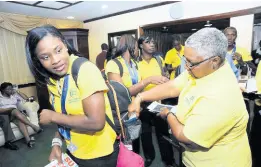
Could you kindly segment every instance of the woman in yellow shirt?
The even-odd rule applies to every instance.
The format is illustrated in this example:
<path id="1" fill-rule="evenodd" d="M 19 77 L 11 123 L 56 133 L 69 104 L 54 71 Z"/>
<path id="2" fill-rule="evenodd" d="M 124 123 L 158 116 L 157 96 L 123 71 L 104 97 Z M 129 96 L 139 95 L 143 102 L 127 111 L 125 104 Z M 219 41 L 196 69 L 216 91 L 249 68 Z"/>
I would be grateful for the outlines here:
<path id="1" fill-rule="evenodd" d="M 62 140 L 64 140 L 67 146 L 67 154 L 81 167 L 90 167 L 97 166 L 116 167 L 117 159 L 119 148 L 116 139 L 116 135 L 112 128 L 105 121 L 106 117 L 113 121 L 109 102 L 106 93 L 108 89 L 104 81 L 98 68 L 90 62 L 83 63 L 78 73 L 77 86 L 71 74 L 72 63 L 77 59 L 80 54 L 73 48 L 69 44 L 58 30 L 54 26 L 45 25 L 45 26 L 34 28 L 28 34 L 26 40 L 26 53 L 27 59 L 30 69 L 35 77 L 36 81 L 41 84 L 47 84 L 50 95 L 50 100 L 54 110 L 45 109 L 40 112 L 40 123 L 45 124 L 54 123 L 58 125 L 58 129 L 52 142 L 52 150 L 49 159 L 51 161 L 55 159 L 60 163 L 62 162 L 61 157 L 61 152 Z"/>
<path id="2" fill-rule="evenodd" d="M 241 91 L 238 87 L 238 83 L 236 78 L 228 63 L 225 60 L 228 42 L 224 34 L 215 28 L 203 28 L 192 35 L 188 38 L 185 44 L 185 52 L 184 56 L 186 61 L 186 71 L 181 74 L 177 78 L 143 93 L 139 94 L 129 107 L 130 112 L 135 112 L 138 116 L 140 112 L 140 103 L 143 101 L 152 101 L 179 96 L 179 101 L 175 112 L 171 112 L 165 108 L 161 109 L 160 116 L 166 119 L 171 129 L 172 133 L 185 149 L 182 159 L 186 167 L 252 167 L 251 153 L 246 130 L 248 119 L 249 118 Z"/>
<path id="3" fill-rule="evenodd" d="M 109 80 L 112 80 L 117 81 L 125 85 L 129 90 L 131 95 L 135 96 L 144 89 L 147 85 L 152 84 L 161 84 L 165 82 L 166 78 L 162 76 L 152 76 L 147 78 L 143 80 L 141 80 L 141 76 L 139 73 L 136 61 L 135 60 L 138 55 L 138 48 L 136 40 L 130 35 L 123 35 L 120 39 L 118 44 L 117 45 L 116 50 L 116 54 L 115 56 L 122 66 L 123 70 L 123 73 L 121 77 L 120 72 L 119 66 L 116 63 L 116 62 L 112 60 L 108 62 L 105 68 L 105 72 L 108 77 Z M 137 153 L 139 153 L 139 139 L 133 142 L 133 151 Z"/>

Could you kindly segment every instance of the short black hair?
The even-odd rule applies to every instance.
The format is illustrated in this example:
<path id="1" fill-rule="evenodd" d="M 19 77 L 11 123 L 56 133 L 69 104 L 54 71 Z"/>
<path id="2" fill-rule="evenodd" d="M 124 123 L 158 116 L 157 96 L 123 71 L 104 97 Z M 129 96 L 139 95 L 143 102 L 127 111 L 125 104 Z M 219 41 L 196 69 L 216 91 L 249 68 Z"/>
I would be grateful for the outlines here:
<path id="1" fill-rule="evenodd" d="M 132 35 L 124 34 L 126 35 L 122 35 L 118 43 L 117 44 L 115 58 L 120 56 L 127 51 L 129 51 L 130 54 L 132 59 L 135 59 L 135 54 L 134 56 L 135 48 L 136 41 L 135 39 Z"/>
<path id="2" fill-rule="evenodd" d="M 105 43 L 104 43 L 101 45 L 101 49 L 104 50 L 108 50 L 108 45 Z"/>
<path id="3" fill-rule="evenodd" d="M 34 76 L 37 84 L 38 83 L 41 85 L 52 84 L 49 79 L 52 78 L 57 78 L 57 76 L 56 76 L 45 69 L 42 65 L 38 59 L 35 51 L 38 44 L 43 38 L 49 35 L 59 38 L 64 44 L 68 49 L 68 53 L 69 55 L 73 54 L 77 56 L 82 56 L 77 50 L 70 45 L 58 29 L 51 25 L 43 25 L 45 26 L 37 27 L 29 31 L 27 36 L 26 39 L 25 45 L 27 62 L 29 66 L 29 68 Z"/>
<path id="4" fill-rule="evenodd" d="M 8 87 L 9 86 L 13 87 L 12 83 L 8 82 L 3 82 L 0 86 L 0 91 L 2 91 Z"/>
<path id="5" fill-rule="evenodd" d="M 138 40 L 138 47 L 141 51 L 143 49 L 139 46 L 146 40 L 150 41 L 154 39 L 150 36 L 148 35 L 145 35 L 141 36 Z"/>
<path id="6" fill-rule="evenodd" d="M 176 41 L 181 42 L 181 37 L 178 35 L 176 35 L 172 37 L 172 42 Z"/>
<path id="7" fill-rule="evenodd" d="M 225 33 L 228 29 L 229 29 L 234 31 L 236 36 L 237 36 L 237 29 L 234 27 L 228 27 L 224 29 L 224 35 Z"/>

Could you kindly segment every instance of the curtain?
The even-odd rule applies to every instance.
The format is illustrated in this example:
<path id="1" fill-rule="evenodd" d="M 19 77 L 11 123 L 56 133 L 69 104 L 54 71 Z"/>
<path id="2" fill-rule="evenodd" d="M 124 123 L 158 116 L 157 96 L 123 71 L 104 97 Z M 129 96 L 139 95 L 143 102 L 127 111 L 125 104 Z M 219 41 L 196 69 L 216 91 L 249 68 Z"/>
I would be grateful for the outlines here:
<path id="1" fill-rule="evenodd" d="M 40 26 L 46 24 L 50 24 L 58 28 L 83 28 L 83 23 L 79 21 L 63 20 L 45 18 L 30 16 L 6 13 L 0 13 L 0 83 L 5 82 L 10 82 L 14 84 L 24 84 L 31 83 L 35 82 L 34 78 L 29 69 L 28 65 L 26 61 L 25 50 L 25 42 L 27 31 L 35 27 Z"/>
<path id="2" fill-rule="evenodd" d="M 7 81 L 16 84 L 21 84 L 30 83 L 34 82 L 34 79 L 32 75 L 29 70 L 26 60 L 25 51 L 25 36 L 17 34 L 2 28 L 0 28 L 0 84 L 1 82 L 5 82 Z"/>
<path id="3" fill-rule="evenodd" d="M 157 31 L 150 30 L 146 30 L 145 29 L 144 34 L 149 36 L 153 38 L 155 42 L 156 48 L 156 49 L 158 52 L 162 52 L 165 58 L 165 56 L 168 50 L 170 50 L 172 47 L 172 39 L 171 35 L 173 34 L 168 33 L 164 33 Z"/>
<path id="4" fill-rule="evenodd" d="M 188 33 L 176 34 L 164 32 L 157 31 L 151 30 L 145 30 L 144 33 L 145 35 L 149 35 L 149 36 L 153 37 L 154 40 L 156 44 L 156 47 L 157 51 L 162 52 L 165 58 L 166 53 L 171 49 L 172 49 L 172 41 L 175 36 L 179 36 L 179 37 L 181 40 L 181 44 L 184 45 L 185 41 L 192 33 Z"/>
<path id="5" fill-rule="evenodd" d="M 83 28 L 83 22 L 70 20 L 54 19 L 40 17 L 23 15 L 7 13 L 0 12 L 0 27 L 21 35 L 27 35 L 27 31 L 38 26 L 41 26 L 45 24 L 50 24 L 60 29 L 67 28 Z"/>
<path id="6" fill-rule="evenodd" d="M 252 43 L 253 45 L 252 50 L 255 50 L 259 48 L 259 43 L 261 39 L 261 24 L 256 24 L 255 26 L 254 24 L 253 31 L 253 39 Z"/>

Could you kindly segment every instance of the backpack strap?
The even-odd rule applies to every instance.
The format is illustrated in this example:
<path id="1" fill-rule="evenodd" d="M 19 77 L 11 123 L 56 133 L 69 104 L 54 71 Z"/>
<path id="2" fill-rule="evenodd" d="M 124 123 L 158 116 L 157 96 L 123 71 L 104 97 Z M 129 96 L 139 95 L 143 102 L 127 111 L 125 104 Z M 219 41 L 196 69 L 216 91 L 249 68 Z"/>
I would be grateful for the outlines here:
<path id="1" fill-rule="evenodd" d="M 106 118 L 105 116 L 107 122 L 115 132 L 118 136 L 119 134 L 117 132 L 116 127 L 113 123 L 109 118 L 107 114 L 105 114 Z"/>
<path id="2" fill-rule="evenodd" d="M 114 61 L 117 65 L 119 68 L 121 78 L 123 75 L 123 67 L 121 63 L 118 59 L 112 59 L 112 61 Z"/>
<path id="3" fill-rule="evenodd" d="M 114 88 L 112 88 L 114 87 L 109 84 L 111 83 L 106 84 L 109 86 L 113 93 L 113 97 L 115 101 L 116 107 L 116 111 L 120 125 L 121 129 L 121 134 L 123 138 L 125 138 L 125 134 L 122 121 L 121 120 L 119 105 L 117 97 L 117 94 Z M 115 126 L 116 125 L 112 126 L 111 126 L 114 130 L 116 133 L 117 134 Z M 109 121 L 108 123 L 110 124 Z M 107 117 L 107 115 L 105 116 Z M 107 118 L 105 119 L 107 120 Z"/>
<path id="4" fill-rule="evenodd" d="M 72 75 L 73 78 L 77 87 L 78 87 L 77 81 L 78 77 L 78 75 L 80 68 L 83 63 L 89 61 L 85 58 L 83 57 L 79 57 L 73 62 L 71 71 Z"/>
<path id="5" fill-rule="evenodd" d="M 77 83 L 78 75 L 80 68 L 82 64 L 88 61 L 89 60 L 83 57 L 79 57 L 73 62 L 71 71 L 72 75 L 73 78 L 77 87 L 78 87 Z M 115 132 L 118 136 L 115 125 L 113 123 L 109 118 L 107 115 L 108 114 L 105 114 L 106 118 L 105 116 L 107 122 Z M 116 93 L 113 88 L 114 93 L 113 91 L 114 94 Z M 117 101 L 117 96 L 116 99 Z M 115 95 L 114 96 L 115 99 Z M 118 104 L 118 101 L 117 102 Z M 119 108 L 118 109 L 119 111 Z"/>
<path id="6" fill-rule="evenodd" d="M 154 57 L 156 60 L 161 70 L 161 75 L 164 76 L 165 75 L 164 72 L 162 64 L 162 61 L 160 57 L 158 56 L 154 56 Z"/>

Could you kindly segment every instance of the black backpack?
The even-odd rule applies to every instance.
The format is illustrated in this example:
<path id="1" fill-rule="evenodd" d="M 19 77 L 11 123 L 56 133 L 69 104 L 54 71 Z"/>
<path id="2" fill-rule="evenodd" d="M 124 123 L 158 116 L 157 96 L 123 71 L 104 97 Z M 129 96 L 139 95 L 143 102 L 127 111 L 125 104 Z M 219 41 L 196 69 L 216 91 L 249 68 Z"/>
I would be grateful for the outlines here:
<path id="1" fill-rule="evenodd" d="M 107 96 L 108 96 L 111 108 L 115 126 L 116 126 L 116 130 L 118 133 L 119 135 L 121 130 L 119 121 L 116 110 L 116 106 L 114 97 L 113 93 L 112 88 L 115 90 L 117 97 L 119 107 L 120 111 L 121 119 L 128 111 L 128 107 L 131 102 L 131 96 L 129 91 L 127 87 L 120 83 L 115 81 L 110 81 L 106 80 L 106 83 L 109 89 L 108 93 L 107 91 Z M 78 57 L 73 63 L 71 72 L 72 74 L 72 76 L 75 82 L 77 87 L 78 87 L 77 83 L 78 73 L 82 64 L 88 61 L 87 59 L 83 57 Z M 106 120 L 108 119 L 107 117 Z"/>

